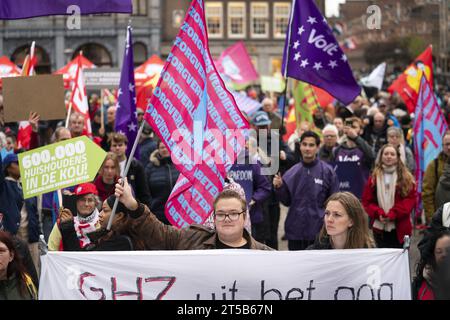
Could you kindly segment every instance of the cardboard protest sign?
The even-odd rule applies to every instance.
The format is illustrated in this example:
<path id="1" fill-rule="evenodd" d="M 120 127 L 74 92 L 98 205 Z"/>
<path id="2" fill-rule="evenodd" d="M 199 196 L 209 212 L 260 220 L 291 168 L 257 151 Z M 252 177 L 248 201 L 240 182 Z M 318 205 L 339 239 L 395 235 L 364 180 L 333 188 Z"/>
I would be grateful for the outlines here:
<path id="1" fill-rule="evenodd" d="M 39 300 L 97 300 L 101 299 L 114 300 L 124 299 L 145 300 L 325 300 L 411 300 L 411 285 L 409 277 L 408 252 L 401 249 L 357 249 L 335 250 L 278 251 L 234 250 L 213 250 L 102 252 L 50 252 L 42 258 L 42 269 L 39 293 Z"/>
<path id="2" fill-rule="evenodd" d="M 4 111 L 4 122 L 14 122 L 28 120 L 30 111 L 37 112 L 40 116 L 40 120 L 53 120 L 64 119 L 66 114 L 64 95 L 64 85 L 62 75 L 38 75 L 29 77 L 21 77 L 3 78 L 3 85 Z"/>
<path id="3" fill-rule="evenodd" d="M 18 155 L 24 197 L 25 199 L 56 190 L 76 185 L 81 183 L 93 181 L 106 155 L 106 152 L 85 136 L 80 137 L 41 147 Z"/>

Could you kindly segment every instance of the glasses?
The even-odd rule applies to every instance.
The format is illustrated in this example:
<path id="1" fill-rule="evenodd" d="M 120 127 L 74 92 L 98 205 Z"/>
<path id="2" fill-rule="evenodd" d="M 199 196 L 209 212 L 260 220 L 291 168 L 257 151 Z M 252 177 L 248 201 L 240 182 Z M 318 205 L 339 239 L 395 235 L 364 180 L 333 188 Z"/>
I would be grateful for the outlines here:
<path id="1" fill-rule="evenodd" d="M 230 212 L 228 213 L 220 211 L 214 213 L 214 214 L 216 221 L 222 222 L 223 221 L 228 217 L 231 221 L 235 221 L 238 220 L 240 215 L 246 211 L 246 210 L 241 211 L 243 212 Z"/>

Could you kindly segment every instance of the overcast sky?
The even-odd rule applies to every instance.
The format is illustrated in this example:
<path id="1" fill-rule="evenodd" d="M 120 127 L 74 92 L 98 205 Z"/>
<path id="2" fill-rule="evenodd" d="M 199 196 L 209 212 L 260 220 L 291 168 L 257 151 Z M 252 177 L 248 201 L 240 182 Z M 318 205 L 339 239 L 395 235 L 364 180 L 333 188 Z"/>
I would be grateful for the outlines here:
<path id="1" fill-rule="evenodd" d="M 336 16 L 338 15 L 339 3 L 343 3 L 346 1 L 344 0 L 326 0 L 326 16 Z"/>

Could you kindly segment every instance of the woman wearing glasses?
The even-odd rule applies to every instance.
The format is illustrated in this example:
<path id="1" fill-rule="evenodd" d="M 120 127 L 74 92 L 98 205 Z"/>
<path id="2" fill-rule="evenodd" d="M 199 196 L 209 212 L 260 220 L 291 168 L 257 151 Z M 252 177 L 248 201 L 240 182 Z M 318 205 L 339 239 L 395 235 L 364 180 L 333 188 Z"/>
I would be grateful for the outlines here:
<path id="1" fill-rule="evenodd" d="M 202 225 L 194 224 L 181 230 L 171 226 L 163 224 L 144 204 L 140 203 L 133 197 L 131 189 L 126 178 L 123 187 L 120 179 L 115 188 L 115 196 L 119 198 L 119 207 L 112 223 L 111 231 L 106 231 L 106 227 L 110 217 L 114 201 L 110 198 L 103 203 L 103 209 L 100 213 L 101 230 L 95 233 L 98 239 L 92 241 L 97 245 L 102 245 L 104 248 L 91 246 L 87 250 L 114 250 L 120 239 L 129 239 L 130 247 L 126 250 L 189 250 L 242 248 L 264 250 L 273 250 L 267 246 L 256 241 L 244 228 L 247 204 L 236 191 L 227 190 L 219 194 L 214 203 L 214 217 L 215 231 Z M 73 240 L 71 250 L 80 250 Z"/>

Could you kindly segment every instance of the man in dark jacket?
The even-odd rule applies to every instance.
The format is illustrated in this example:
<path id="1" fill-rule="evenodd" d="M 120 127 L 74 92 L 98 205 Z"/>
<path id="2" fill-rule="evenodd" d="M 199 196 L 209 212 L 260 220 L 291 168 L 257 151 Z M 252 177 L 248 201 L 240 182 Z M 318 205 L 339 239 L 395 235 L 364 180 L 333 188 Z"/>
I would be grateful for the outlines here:
<path id="1" fill-rule="evenodd" d="M 329 165 L 322 161 L 317 159 L 317 153 L 320 143 L 320 138 L 315 132 L 307 131 L 300 137 L 300 148 L 302 159 L 299 163 L 295 165 L 284 174 L 282 178 L 278 175 L 275 176 L 273 183 L 277 197 L 284 205 L 290 207 L 287 216 L 285 223 L 286 239 L 287 237 L 289 250 L 303 250 L 313 243 L 316 236 L 323 224 L 325 202 L 331 195 L 339 190 L 339 185 L 338 180 L 334 171 Z"/>
<path id="2" fill-rule="evenodd" d="M 153 152 L 150 156 L 150 163 L 145 167 L 146 181 L 147 181 L 150 194 L 150 200 L 151 206 L 149 207 L 159 220 L 168 225 L 171 225 L 165 215 L 165 205 L 170 195 L 172 190 L 176 183 L 179 176 L 179 172 L 173 163 L 169 152 L 164 143 L 160 141 L 158 144 L 158 149 Z"/>
<path id="3" fill-rule="evenodd" d="M 337 147 L 338 145 L 337 140 L 338 142 L 338 130 L 336 126 L 335 125 L 327 124 L 322 131 L 323 136 L 324 140 L 323 145 L 320 147 L 318 155 L 319 159 L 326 162 L 332 162 L 334 159 L 333 153 L 333 149 Z"/>
<path id="4" fill-rule="evenodd" d="M 373 118 L 369 124 L 365 127 L 363 135 L 363 139 L 367 141 L 367 142 L 371 147 L 373 151 L 376 155 L 382 146 L 387 143 L 387 129 L 388 127 L 385 116 L 382 112 L 378 112 L 374 114 Z"/>
<path id="5" fill-rule="evenodd" d="M 153 139 L 152 134 L 152 130 L 149 124 L 145 122 L 144 126 L 139 143 L 140 161 L 144 168 L 148 165 L 150 160 L 150 156 L 157 148 L 157 144 L 155 140 Z M 142 109 L 137 109 L 140 110 Z"/>
<path id="6" fill-rule="evenodd" d="M 133 159 L 130 166 L 127 176 L 129 182 L 138 200 L 143 203 L 149 207 L 151 206 L 150 199 L 150 195 L 147 182 L 146 180 L 144 167 L 142 165 L 137 159 Z M 122 134 L 118 133 L 114 133 L 111 137 L 111 147 L 110 151 L 115 153 L 118 157 L 120 168 L 120 173 L 122 177 L 124 171 L 127 160 L 126 152 L 127 148 L 128 140 L 126 136 Z"/>

